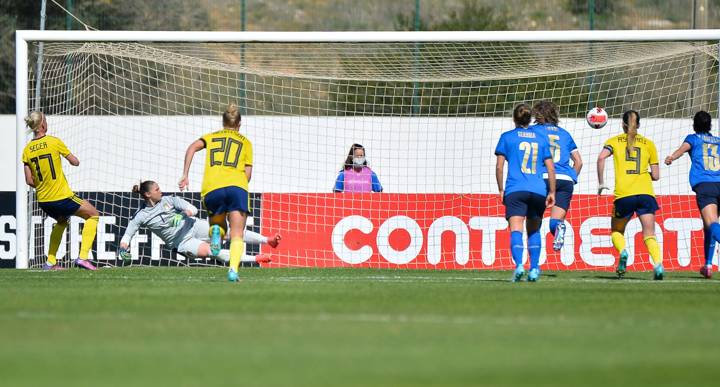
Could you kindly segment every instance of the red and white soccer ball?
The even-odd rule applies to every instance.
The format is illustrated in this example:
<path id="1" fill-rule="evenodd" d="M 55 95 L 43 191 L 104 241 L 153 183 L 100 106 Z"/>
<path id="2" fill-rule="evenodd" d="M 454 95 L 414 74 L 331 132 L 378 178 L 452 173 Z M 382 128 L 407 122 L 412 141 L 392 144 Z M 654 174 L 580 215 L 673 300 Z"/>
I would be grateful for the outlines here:
<path id="1" fill-rule="evenodd" d="M 588 112 L 586 116 L 586 120 L 589 126 L 595 129 L 599 129 L 603 127 L 607 124 L 608 120 L 608 114 L 603 108 L 599 107 L 595 107 Z"/>

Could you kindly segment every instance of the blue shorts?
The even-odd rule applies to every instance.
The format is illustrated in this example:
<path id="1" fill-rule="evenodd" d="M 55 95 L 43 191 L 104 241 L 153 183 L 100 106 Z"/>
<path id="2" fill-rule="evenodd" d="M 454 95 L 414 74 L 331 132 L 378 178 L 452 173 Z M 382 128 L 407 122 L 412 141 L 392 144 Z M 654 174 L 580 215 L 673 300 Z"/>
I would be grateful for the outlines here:
<path id="1" fill-rule="evenodd" d="M 642 194 L 643 195 L 635 195 L 622 198 L 614 201 L 613 218 L 630 218 L 635 212 L 638 216 L 648 214 L 653 214 L 660 209 L 654 196 Z"/>
<path id="2" fill-rule="evenodd" d="M 503 198 L 503 202 L 506 207 L 505 219 L 508 219 L 513 216 L 523 216 L 531 219 L 536 218 L 541 218 L 546 210 L 545 202 L 546 198 L 536 193 L 524 191 L 519 191 L 508 194 Z"/>
<path id="3" fill-rule="evenodd" d="M 559 207 L 566 211 L 570 210 L 569 209 L 574 190 L 574 182 L 566 180 L 556 180 L 555 206 Z M 549 180 L 546 179 L 546 185 Z"/>
<path id="4" fill-rule="evenodd" d="M 228 187 L 218 188 L 206 194 L 203 198 L 203 204 L 210 216 L 212 216 L 233 211 L 238 211 L 250 214 L 249 207 L 249 196 L 248 191 L 236 186 L 230 186 Z"/>
<path id="5" fill-rule="evenodd" d="M 712 204 L 719 205 L 720 199 L 720 183 L 716 182 L 706 182 L 697 184 L 692 188 L 696 195 L 696 202 L 699 210 L 701 210 L 708 205 Z"/>
<path id="6" fill-rule="evenodd" d="M 49 216 L 57 220 L 65 219 L 75 214 L 80 207 L 82 202 L 80 198 L 75 195 L 71 197 L 55 201 L 43 202 L 39 202 L 40 208 Z"/>

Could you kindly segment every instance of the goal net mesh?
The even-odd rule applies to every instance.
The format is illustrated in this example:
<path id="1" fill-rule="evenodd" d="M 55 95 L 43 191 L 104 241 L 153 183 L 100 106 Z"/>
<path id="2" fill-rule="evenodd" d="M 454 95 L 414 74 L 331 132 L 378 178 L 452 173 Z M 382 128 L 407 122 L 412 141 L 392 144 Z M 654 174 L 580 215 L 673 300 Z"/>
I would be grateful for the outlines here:
<path id="1" fill-rule="evenodd" d="M 221 114 L 229 102 L 237 102 L 243 115 L 240 131 L 254 144 L 250 229 L 267 235 L 282 234 L 280 247 L 248 246 L 248 260 L 259 253 L 272 260 L 269 266 L 334 266 L 441 269 L 512 269 L 503 205 L 496 194 L 494 149 L 501 133 L 514 127 L 510 114 L 516 104 L 550 100 L 559 106 L 561 125 L 571 133 L 585 162 L 567 219 L 568 239 L 562 252 L 553 251 L 549 234 L 543 241 L 543 269 L 612 269 L 616 258 L 608 235 L 613 195 L 597 196 L 596 159 L 605 140 L 621 132 L 619 116 L 629 108 L 641 114 L 640 133 L 655 141 L 661 161 L 692 131 L 692 115 L 702 109 L 717 117 L 718 45 L 708 42 L 382 43 L 44 43 L 41 83 L 36 85 L 37 45 L 31 47 L 28 107 L 37 106 L 49 116 L 49 134 L 61 138 L 81 161 L 80 167 L 62 164 L 71 188 L 98 208 L 101 218 L 92 257 L 102 265 L 116 265 L 118 242 L 131 216 L 145 204 L 129 191 L 141 179 L 155 180 L 166 194 L 178 194 L 202 209 L 200 194 L 205 150 L 196 155 L 190 172 L 190 192 L 176 193 L 186 147 L 203 134 L 222 128 Z M 660 206 L 657 231 L 667 270 L 693 270 L 703 263 L 702 227 L 688 182 L 689 161 L 685 157 L 669 167 L 661 166 L 661 180 L 654 185 Z M 332 193 L 352 143 L 364 145 L 367 162 L 383 187 L 383 193 Z M 135 265 L 216 265 L 214 260 L 192 259 L 176 254 L 143 229 L 132 244 Z M 53 221 L 41 212 L 31 190 L 29 194 L 29 264 L 34 268 L 44 262 Z M 651 268 L 637 220 L 632 220 L 625 234 L 631 255 L 629 270 Z M 65 265 L 78 254 L 82 219 L 74 218 L 58 253 Z M 585 124 L 585 112 L 591 107 L 603 106 L 612 118 L 606 127 L 596 131 Z M 613 185 L 613 169 L 610 164 L 605 179 Z"/>

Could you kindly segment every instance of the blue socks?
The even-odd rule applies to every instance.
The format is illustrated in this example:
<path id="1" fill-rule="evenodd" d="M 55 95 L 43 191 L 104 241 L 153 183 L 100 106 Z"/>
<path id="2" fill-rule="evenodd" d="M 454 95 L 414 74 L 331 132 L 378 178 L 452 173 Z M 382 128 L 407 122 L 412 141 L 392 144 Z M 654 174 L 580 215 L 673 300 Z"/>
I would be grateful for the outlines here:
<path id="1" fill-rule="evenodd" d="M 710 231 L 714 240 L 716 241 L 720 241 L 720 224 L 716 223 L 713 223 L 710 227 Z"/>
<path id="2" fill-rule="evenodd" d="M 557 228 L 557 226 L 562 222 L 558 219 L 551 218 L 549 222 L 549 229 L 553 236 L 555 236 Z"/>
<path id="3" fill-rule="evenodd" d="M 522 261 L 524 249 L 522 238 L 522 232 L 518 231 L 512 231 L 510 235 L 510 247 L 513 260 L 516 266 L 522 265 Z"/>
<path id="4" fill-rule="evenodd" d="M 527 246 L 530 258 L 530 269 L 539 269 L 539 264 L 542 242 L 540 231 L 538 230 L 528 235 Z M 512 257 L 516 267 L 522 264 L 524 249 L 522 238 L 522 232 L 518 231 L 512 231 L 510 237 L 510 242 Z"/>
<path id="5" fill-rule="evenodd" d="M 539 230 L 538 230 L 528 235 L 528 248 L 530 259 L 530 269 L 539 269 L 539 261 L 541 250 L 541 236 Z"/>
<path id="6" fill-rule="evenodd" d="M 705 265 L 711 265 L 714 256 L 716 240 L 713 238 L 712 228 L 704 228 L 704 243 L 705 261 Z"/>

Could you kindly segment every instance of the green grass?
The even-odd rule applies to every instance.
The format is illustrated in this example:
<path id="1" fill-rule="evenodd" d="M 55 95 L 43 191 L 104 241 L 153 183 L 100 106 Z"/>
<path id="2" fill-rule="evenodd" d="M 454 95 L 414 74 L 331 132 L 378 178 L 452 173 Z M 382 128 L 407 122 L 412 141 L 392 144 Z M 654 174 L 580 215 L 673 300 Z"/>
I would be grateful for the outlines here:
<path id="1" fill-rule="evenodd" d="M 510 272 L 365 270 L 361 269 L 243 269 L 240 284 L 226 283 L 223 268 L 116 268 L 93 273 L 74 270 L 47 273 L 34 271 L 0 270 L 0 386 L 198 386 L 202 385 L 333 386 L 538 386 L 687 386 L 718 385 L 714 373 L 720 353 L 720 280 L 702 280 L 695 273 L 669 273 L 664 283 L 650 281 L 651 273 L 630 273 L 624 281 L 613 280 L 610 273 L 588 272 L 546 273 L 539 283 L 508 283 Z"/>

